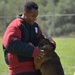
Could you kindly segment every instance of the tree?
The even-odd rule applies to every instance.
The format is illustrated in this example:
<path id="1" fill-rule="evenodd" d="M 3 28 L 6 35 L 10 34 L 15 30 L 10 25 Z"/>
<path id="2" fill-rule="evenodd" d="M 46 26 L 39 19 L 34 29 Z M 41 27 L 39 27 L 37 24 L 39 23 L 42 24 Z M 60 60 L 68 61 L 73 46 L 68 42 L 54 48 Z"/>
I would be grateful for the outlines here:
<path id="1" fill-rule="evenodd" d="M 72 33 L 72 32 L 75 32 L 75 30 L 74 29 L 72 29 L 74 27 L 75 28 L 75 21 L 74 20 L 75 20 L 75 16 L 59 16 L 59 17 L 56 17 L 56 19 L 55 19 L 55 27 L 56 27 L 56 30 L 60 26 L 61 27 L 61 32 L 59 34 L 63 35 L 62 34 L 65 34 L 66 32 L 68 34 Z M 60 2 L 58 4 L 56 8 L 56 12 L 60 14 L 74 14 L 75 13 L 75 1 L 74 0 L 66 0 L 66 1 L 62 1 L 62 0 L 60 0 Z M 61 33 L 63 33 L 61 34 Z M 56 33 L 57 33 L 57 32 Z"/>

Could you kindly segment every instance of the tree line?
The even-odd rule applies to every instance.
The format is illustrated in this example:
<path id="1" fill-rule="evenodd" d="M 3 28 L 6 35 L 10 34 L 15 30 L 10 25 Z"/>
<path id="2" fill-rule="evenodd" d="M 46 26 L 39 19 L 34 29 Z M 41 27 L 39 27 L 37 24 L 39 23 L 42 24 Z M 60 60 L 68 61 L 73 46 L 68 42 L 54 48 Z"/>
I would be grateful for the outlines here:
<path id="1" fill-rule="evenodd" d="M 6 8 L 6 26 L 8 26 L 11 21 L 18 15 L 23 13 L 24 9 L 24 5 L 26 1 L 34 1 L 38 4 L 39 8 L 39 15 L 37 19 L 37 21 L 39 24 L 44 34 L 50 36 L 75 36 L 75 20 L 74 22 L 75 18 L 75 0 L 17 0 L 19 1 L 15 0 L 7 0 L 3 1 L 5 0 L 0 0 L 0 18 L 1 16 L 0 21 L 0 27 L 1 25 L 0 29 L 0 33 L 3 33 L 4 31 L 4 16 L 3 18 L 4 14 L 4 5 L 7 5 L 5 6 Z"/>

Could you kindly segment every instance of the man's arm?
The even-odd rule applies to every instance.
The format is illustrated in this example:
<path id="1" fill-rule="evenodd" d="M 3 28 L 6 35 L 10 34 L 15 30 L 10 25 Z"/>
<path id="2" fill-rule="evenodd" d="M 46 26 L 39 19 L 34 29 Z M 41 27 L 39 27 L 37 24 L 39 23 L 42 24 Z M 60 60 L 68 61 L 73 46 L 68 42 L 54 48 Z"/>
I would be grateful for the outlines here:
<path id="1" fill-rule="evenodd" d="M 20 27 L 9 26 L 6 31 L 3 37 L 2 42 L 3 45 L 5 49 L 3 50 L 7 50 L 5 51 L 10 52 L 14 54 L 25 56 L 32 57 L 36 56 L 36 54 L 38 50 L 38 48 L 30 45 L 21 41 L 21 32 L 19 28 Z"/>

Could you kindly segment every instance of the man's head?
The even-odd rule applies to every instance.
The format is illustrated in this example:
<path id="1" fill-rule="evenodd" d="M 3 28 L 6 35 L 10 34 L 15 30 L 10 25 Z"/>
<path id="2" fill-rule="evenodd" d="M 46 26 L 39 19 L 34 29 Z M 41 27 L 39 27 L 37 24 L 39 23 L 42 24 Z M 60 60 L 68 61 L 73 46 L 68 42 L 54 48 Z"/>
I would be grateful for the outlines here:
<path id="1" fill-rule="evenodd" d="M 30 2 L 32 1 L 28 2 L 24 5 L 24 17 L 27 22 L 31 25 L 33 25 L 33 24 L 35 21 L 38 15 L 38 5 L 34 2 Z"/>

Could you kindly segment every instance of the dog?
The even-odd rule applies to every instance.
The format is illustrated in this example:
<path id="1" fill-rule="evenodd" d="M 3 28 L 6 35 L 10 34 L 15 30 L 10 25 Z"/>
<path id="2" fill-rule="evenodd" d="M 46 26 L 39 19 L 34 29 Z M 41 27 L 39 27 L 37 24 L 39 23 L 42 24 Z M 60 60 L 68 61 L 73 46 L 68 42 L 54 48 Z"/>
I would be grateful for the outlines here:
<path id="1" fill-rule="evenodd" d="M 34 57 L 34 61 L 35 67 L 38 71 L 39 68 L 42 74 L 43 75 L 64 75 L 64 71 L 62 65 L 60 61 L 60 59 L 56 52 L 55 53 L 56 45 L 55 41 L 51 38 L 50 39 L 44 38 L 44 36 L 43 35 L 39 35 L 37 38 L 38 46 L 40 50 L 43 49 L 45 53 L 46 54 L 42 57 L 38 58 L 39 57 Z"/>

